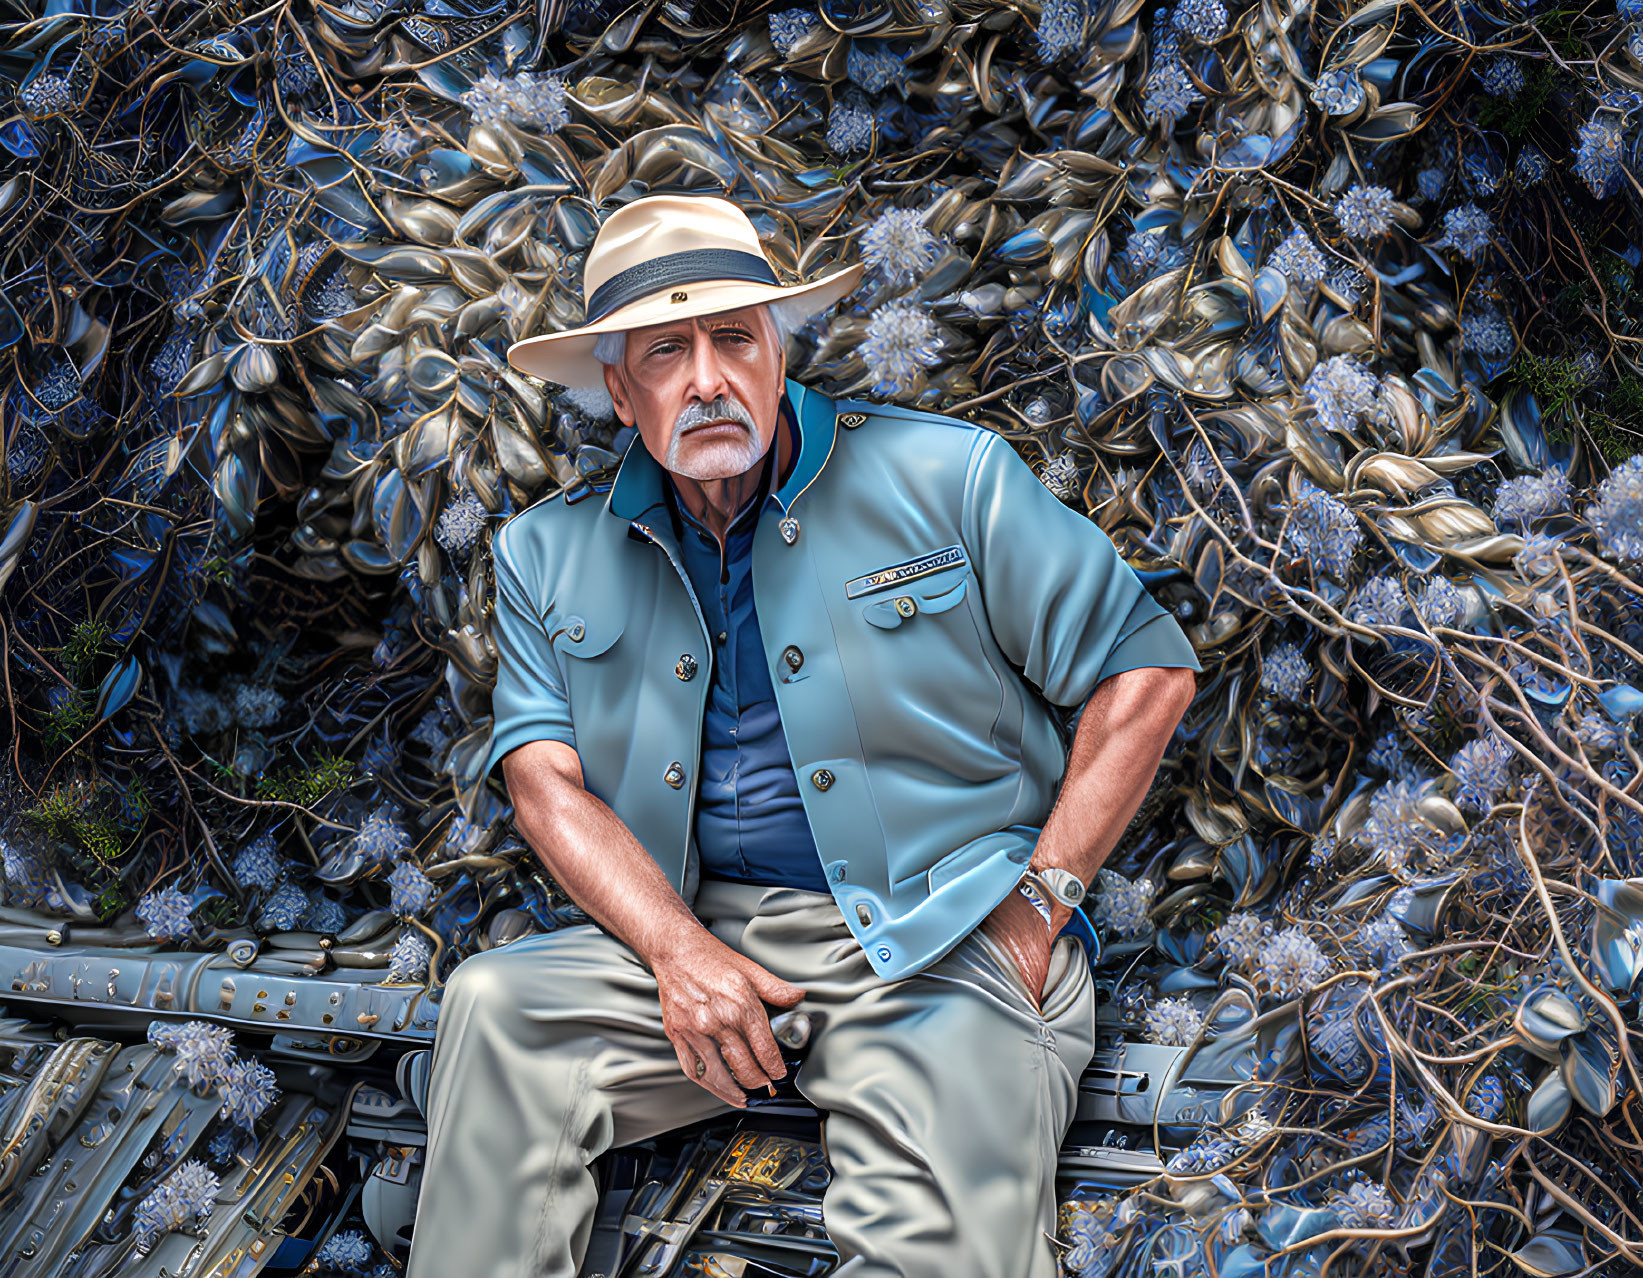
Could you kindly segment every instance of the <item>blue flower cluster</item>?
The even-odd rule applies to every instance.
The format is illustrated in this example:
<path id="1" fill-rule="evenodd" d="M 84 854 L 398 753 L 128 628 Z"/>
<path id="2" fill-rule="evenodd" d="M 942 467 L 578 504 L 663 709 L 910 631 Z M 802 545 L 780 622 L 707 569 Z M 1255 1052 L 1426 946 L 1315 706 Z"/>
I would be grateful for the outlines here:
<path id="1" fill-rule="evenodd" d="M 182 1163 L 153 1191 L 139 1202 L 133 1214 L 131 1236 L 139 1254 L 147 1254 L 162 1233 L 171 1231 L 198 1230 L 213 1214 L 220 1185 L 219 1178 L 202 1161 L 190 1159 Z"/>
<path id="2" fill-rule="evenodd" d="M 471 113 L 475 124 L 516 124 L 544 133 L 554 133 L 569 122 L 569 95 L 564 81 L 555 75 L 539 76 L 527 70 L 504 78 L 486 70 L 460 98 Z"/>
<path id="3" fill-rule="evenodd" d="M 1392 191 L 1384 186 L 1360 183 L 1352 186 L 1335 202 L 1334 211 L 1343 232 L 1352 239 L 1370 239 L 1387 233 L 1393 228 L 1394 200 Z"/>

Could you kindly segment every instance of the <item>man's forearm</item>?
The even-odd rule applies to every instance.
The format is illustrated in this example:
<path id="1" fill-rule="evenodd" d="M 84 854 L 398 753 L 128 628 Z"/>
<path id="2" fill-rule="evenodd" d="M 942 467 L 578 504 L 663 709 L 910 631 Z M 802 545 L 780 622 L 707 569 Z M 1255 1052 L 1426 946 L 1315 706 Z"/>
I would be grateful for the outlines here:
<path id="1" fill-rule="evenodd" d="M 1065 868 L 1087 883 L 1093 879 L 1139 807 L 1175 727 L 1189 702 L 1196 682 L 1183 677 L 1185 668 L 1145 667 L 1104 679 L 1084 707 L 1057 802 L 1043 827 L 1029 864 L 1035 869 Z M 1046 978 L 1054 941 L 1072 916 L 1072 907 L 1051 901 L 1047 945 L 1043 916 L 1019 893 L 1010 893 L 981 925 L 1012 955 L 1036 998 Z"/>
<path id="2" fill-rule="evenodd" d="M 508 783 L 515 807 L 515 824 L 554 878 L 579 907 L 633 949 L 653 969 L 691 933 L 704 930 L 656 862 L 605 802 L 548 767 L 522 764 L 508 770 Z"/>
<path id="3" fill-rule="evenodd" d="M 1042 830 L 1032 861 L 1033 868 L 1061 867 L 1072 871 L 1086 884 L 1092 880 L 1134 816 L 1150 786 L 1172 733 L 1191 698 L 1193 684 L 1183 678 L 1184 668 L 1148 667 L 1121 673 L 1102 682 L 1085 707 L 1069 756 L 1066 774 L 1057 801 Z"/>

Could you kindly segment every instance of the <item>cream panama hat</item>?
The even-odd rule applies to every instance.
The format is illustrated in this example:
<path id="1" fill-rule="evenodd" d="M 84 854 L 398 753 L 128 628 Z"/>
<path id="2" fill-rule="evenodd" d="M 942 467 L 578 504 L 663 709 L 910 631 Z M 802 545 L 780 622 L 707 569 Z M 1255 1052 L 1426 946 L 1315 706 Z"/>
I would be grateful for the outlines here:
<path id="1" fill-rule="evenodd" d="M 787 317 L 797 322 L 833 304 L 858 284 L 865 267 L 858 263 L 808 283 L 783 287 L 746 212 L 729 200 L 710 196 L 659 195 L 640 198 L 612 213 L 601 226 L 587 254 L 583 272 L 584 323 L 579 327 L 523 339 L 510 345 L 507 356 L 514 369 L 568 387 L 605 387 L 603 365 L 593 357 L 598 335 L 743 307 L 763 302 L 780 302 Z"/>

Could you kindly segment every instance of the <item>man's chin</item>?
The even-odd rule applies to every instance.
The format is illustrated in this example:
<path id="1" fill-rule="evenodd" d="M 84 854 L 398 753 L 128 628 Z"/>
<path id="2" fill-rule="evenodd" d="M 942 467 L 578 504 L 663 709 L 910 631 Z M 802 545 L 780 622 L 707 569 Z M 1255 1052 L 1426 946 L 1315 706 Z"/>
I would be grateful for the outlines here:
<path id="1" fill-rule="evenodd" d="M 675 456 L 669 460 L 667 468 L 675 474 L 700 481 L 708 481 L 732 478 L 753 468 L 762 459 L 762 452 L 744 440 L 718 440 L 693 443 L 687 435 Z"/>

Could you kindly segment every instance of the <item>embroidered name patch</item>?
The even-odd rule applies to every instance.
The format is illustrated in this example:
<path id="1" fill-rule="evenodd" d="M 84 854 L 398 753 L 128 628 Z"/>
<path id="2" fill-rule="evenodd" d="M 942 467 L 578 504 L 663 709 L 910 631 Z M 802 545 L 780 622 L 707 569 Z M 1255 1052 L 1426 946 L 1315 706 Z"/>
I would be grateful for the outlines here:
<path id="1" fill-rule="evenodd" d="M 950 567 L 968 563 L 962 546 L 956 544 L 923 556 L 881 569 L 869 574 L 848 581 L 845 586 L 847 598 L 854 599 Z"/>

